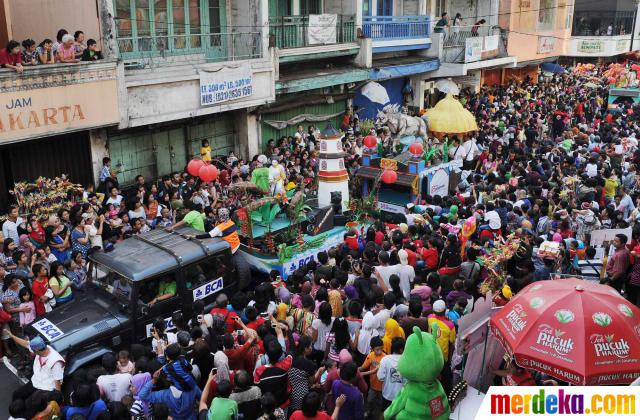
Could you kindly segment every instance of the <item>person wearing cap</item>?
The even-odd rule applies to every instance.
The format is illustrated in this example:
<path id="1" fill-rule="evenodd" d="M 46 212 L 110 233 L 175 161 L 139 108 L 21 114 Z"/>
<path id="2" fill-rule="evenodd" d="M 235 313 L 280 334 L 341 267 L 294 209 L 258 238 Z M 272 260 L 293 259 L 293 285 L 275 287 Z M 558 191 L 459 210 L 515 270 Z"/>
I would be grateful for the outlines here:
<path id="1" fill-rule="evenodd" d="M 446 317 L 446 304 L 444 300 L 440 299 L 435 302 L 434 303 L 432 308 L 434 313 L 428 316 L 427 321 L 431 330 L 433 330 L 435 324 L 437 326 L 439 334 L 438 333 L 437 343 L 441 349 L 445 360 L 445 367 L 449 359 L 451 346 L 455 343 L 456 335 L 455 327 L 452 321 Z"/>
<path id="2" fill-rule="evenodd" d="M 220 208 L 218 211 L 218 217 L 219 223 L 208 233 L 196 235 L 194 239 L 204 239 L 220 237 L 230 245 L 232 253 L 235 253 L 238 249 L 240 245 L 240 239 L 237 230 L 237 226 L 229 216 L 229 210 L 226 208 Z"/>
<path id="3" fill-rule="evenodd" d="M 35 354 L 35 358 L 33 364 L 33 374 L 30 381 L 13 392 L 12 400 L 21 399 L 25 400 L 35 392 L 39 390 L 46 392 L 50 395 L 60 394 L 64 375 L 65 360 L 60 354 L 47 344 L 41 336 L 37 336 L 28 341 L 15 335 L 9 331 L 10 338 L 18 345 L 26 349 L 31 353 Z"/>

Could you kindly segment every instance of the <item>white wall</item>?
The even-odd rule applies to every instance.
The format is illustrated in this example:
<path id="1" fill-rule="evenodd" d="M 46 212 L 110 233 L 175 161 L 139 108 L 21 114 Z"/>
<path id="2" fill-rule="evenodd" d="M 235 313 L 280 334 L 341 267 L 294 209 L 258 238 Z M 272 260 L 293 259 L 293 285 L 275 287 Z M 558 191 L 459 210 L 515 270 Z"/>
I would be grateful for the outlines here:
<path id="1" fill-rule="evenodd" d="M 200 89 L 198 69 L 193 66 L 185 66 L 169 69 L 163 68 L 130 72 L 125 76 L 126 94 L 121 96 L 120 111 L 120 129 L 218 113 L 262 105 L 275 100 L 275 73 L 272 56 L 266 58 L 258 60 L 250 60 L 253 74 L 253 92 L 251 96 L 206 107 L 200 105 Z M 214 72 L 228 66 L 233 67 L 239 63 L 213 63 L 197 66 L 209 72 Z"/>

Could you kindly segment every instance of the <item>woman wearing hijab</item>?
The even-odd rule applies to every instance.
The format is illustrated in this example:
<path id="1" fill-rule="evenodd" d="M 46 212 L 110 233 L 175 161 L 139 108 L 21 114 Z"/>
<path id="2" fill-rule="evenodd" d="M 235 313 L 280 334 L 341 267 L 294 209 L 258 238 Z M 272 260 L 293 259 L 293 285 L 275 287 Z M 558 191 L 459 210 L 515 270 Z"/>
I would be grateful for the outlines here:
<path id="1" fill-rule="evenodd" d="M 405 334 L 403 330 L 395 319 L 391 318 L 386 321 L 385 326 L 385 334 L 383 338 L 383 351 L 387 354 L 391 354 L 391 345 L 393 338 L 398 337 L 405 338 Z"/>
<path id="2" fill-rule="evenodd" d="M 135 417 L 141 417 L 146 418 L 150 417 L 151 413 L 151 408 L 148 402 L 143 401 L 137 396 L 142 387 L 152 379 L 150 373 L 146 372 L 134 375 L 131 379 L 130 384 L 130 391 L 133 398 L 134 402 L 129 412 Z"/>
<path id="3" fill-rule="evenodd" d="M 213 363 L 213 367 L 216 373 L 209 385 L 209 392 L 208 397 L 207 406 L 211 406 L 211 402 L 216 396 L 217 392 L 217 386 L 221 381 L 226 380 L 231 382 L 232 386 L 234 386 L 234 375 L 230 374 L 228 358 L 226 354 L 222 351 L 218 351 L 214 354 Z"/>

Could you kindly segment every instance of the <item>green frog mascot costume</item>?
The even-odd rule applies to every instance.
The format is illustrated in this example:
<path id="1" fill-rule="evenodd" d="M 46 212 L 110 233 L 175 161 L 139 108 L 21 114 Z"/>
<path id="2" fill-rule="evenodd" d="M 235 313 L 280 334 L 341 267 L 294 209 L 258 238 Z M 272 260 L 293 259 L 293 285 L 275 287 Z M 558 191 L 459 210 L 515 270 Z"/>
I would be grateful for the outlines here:
<path id="1" fill-rule="evenodd" d="M 407 339 L 404 351 L 398 362 L 397 370 L 408 382 L 384 413 L 384 419 L 409 420 L 425 419 L 442 420 L 448 420 L 450 415 L 450 409 L 447 397 L 441 385 L 437 379 L 444 365 L 443 354 L 436 342 L 437 329 L 431 334 L 422 331 L 414 325 L 413 332 Z"/>

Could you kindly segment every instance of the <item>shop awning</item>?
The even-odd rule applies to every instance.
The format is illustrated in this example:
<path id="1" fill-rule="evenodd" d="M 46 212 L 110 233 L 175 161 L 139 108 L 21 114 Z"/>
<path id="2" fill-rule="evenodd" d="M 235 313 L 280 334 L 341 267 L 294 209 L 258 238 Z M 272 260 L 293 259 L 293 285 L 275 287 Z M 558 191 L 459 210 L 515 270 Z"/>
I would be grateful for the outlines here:
<path id="1" fill-rule="evenodd" d="M 366 167 L 361 167 L 357 172 L 356 176 L 367 179 L 371 179 L 373 180 L 379 177 L 382 171 L 382 170 L 378 168 Z M 399 185 L 411 188 L 418 175 L 399 172 L 397 173 L 398 177 L 394 185 Z"/>

